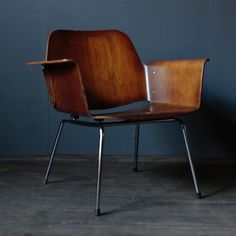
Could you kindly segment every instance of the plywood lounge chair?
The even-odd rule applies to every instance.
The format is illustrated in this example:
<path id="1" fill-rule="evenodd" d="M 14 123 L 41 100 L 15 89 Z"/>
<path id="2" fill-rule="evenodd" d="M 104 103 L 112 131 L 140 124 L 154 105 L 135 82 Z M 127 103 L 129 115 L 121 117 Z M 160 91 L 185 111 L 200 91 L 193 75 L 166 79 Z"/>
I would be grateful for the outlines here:
<path id="1" fill-rule="evenodd" d="M 139 128 L 141 124 L 159 122 L 176 122 L 181 126 L 185 143 L 197 198 L 201 198 L 201 194 L 197 180 L 188 144 L 185 125 L 179 116 L 196 111 L 200 106 L 202 82 L 205 63 L 208 59 L 153 61 L 146 65 L 142 63 L 129 37 L 122 32 L 115 30 L 84 31 L 58 30 L 51 33 L 48 42 L 45 61 L 27 63 L 42 65 L 49 96 L 52 106 L 58 111 L 70 114 L 70 118 L 61 121 L 53 147 L 45 179 L 47 184 L 57 146 L 65 123 L 95 127 L 99 129 L 100 135 L 98 157 L 98 170 L 96 204 L 96 215 L 101 215 L 100 203 L 103 148 L 105 128 L 118 125 L 135 125 L 134 170 L 137 170 L 139 139 Z M 110 112 L 110 108 L 114 108 L 134 103 L 140 101 L 146 101 L 145 105 L 139 108 L 114 111 Z"/>

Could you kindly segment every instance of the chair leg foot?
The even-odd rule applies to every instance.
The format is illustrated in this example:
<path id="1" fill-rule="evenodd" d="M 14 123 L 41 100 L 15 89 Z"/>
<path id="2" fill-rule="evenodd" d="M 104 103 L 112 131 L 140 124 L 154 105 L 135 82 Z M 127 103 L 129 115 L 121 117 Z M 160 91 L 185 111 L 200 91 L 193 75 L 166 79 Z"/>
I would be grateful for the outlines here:
<path id="1" fill-rule="evenodd" d="M 136 168 L 135 166 L 133 169 L 134 172 L 137 172 L 138 170 L 137 166 Z"/>
<path id="2" fill-rule="evenodd" d="M 202 196 L 201 192 L 197 193 L 196 192 L 196 197 L 199 199 L 203 198 L 202 197 Z"/>
<path id="3" fill-rule="evenodd" d="M 100 209 L 96 209 L 96 216 L 100 216 L 101 214 L 101 210 Z"/>

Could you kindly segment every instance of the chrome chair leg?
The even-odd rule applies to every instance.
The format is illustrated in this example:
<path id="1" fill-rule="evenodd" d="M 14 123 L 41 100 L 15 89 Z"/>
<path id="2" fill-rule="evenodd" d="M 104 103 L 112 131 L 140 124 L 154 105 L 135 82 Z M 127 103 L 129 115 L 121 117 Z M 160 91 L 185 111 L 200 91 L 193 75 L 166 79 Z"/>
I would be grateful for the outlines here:
<path id="1" fill-rule="evenodd" d="M 48 182 L 48 180 L 51 169 L 54 157 L 57 147 L 58 143 L 60 139 L 61 135 L 64 125 L 65 121 L 64 120 L 60 123 L 57 133 L 56 138 L 54 142 L 53 148 L 51 153 L 49 163 L 47 169 L 46 175 L 45 176 L 45 180 L 44 184 L 47 184 Z"/>
<path id="2" fill-rule="evenodd" d="M 101 190 L 101 184 L 102 166 L 103 149 L 104 143 L 104 130 L 103 126 L 100 126 L 100 135 L 99 146 L 98 161 L 98 165 L 97 180 L 96 203 L 96 216 L 102 215 L 101 214 L 100 206 Z"/>
<path id="3" fill-rule="evenodd" d="M 197 178 L 195 173 L 195 169 L 193 163 L 190 151 L 188 143 L 186 128 L 186 127 L 183 122 L 181 122 L 181 126 L 184 139 L 187 152 L 187 154 L 190 166 L 193 179 L 195 190 L 197 198 L 201 199 L 200 198 L 202 197 L 201 194 L 198 184 Z"/>
<path id="4" fill-rule="evenodd" d="M 135 139 L 134 154 L 134 159 L 133 166 L 133 170 L 136 171 L 138 170 L 138 157 L 139 141 L 139 135 L 140 125 L 138 124 L 136 124 L 135 131 Z"/>

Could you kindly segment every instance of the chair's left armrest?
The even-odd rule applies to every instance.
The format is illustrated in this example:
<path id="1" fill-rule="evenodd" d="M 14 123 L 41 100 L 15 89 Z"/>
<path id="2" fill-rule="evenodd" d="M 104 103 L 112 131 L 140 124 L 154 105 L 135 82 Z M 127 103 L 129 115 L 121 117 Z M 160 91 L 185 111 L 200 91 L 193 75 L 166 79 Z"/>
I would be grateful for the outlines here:
<path id="1" fill-rule="evenodd" d="M 204 58 L 205 59 L 197 59 L 175 60 L 153 61 L 148 64 L 148 70 L 149 92 L 151 101 L 158 102 L 178 104 L 198 109 L 200 105 L 201 95 L 202 82 L 204 71 L 205 62 L 209 60 Z"/>

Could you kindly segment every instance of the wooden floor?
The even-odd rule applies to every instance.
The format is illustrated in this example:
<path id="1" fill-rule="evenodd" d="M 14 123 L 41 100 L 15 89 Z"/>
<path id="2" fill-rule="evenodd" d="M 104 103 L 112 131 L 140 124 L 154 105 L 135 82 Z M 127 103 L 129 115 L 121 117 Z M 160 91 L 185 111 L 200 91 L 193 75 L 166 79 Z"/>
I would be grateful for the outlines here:
<path id="1" fill-rule="evenodd" d="M 142 157 L 140 161 L 140 171 L 133 173 L 131 157 L 105 157 L 102 187 L 102 209 L 103 215 L 99 217 L 94 216 L 96 177 L 96 157 L 56 157 L 49 185 L 43 186 L 43 175 L 45 171 L 48 158 L 44 157 L 0 157 L 0 236 L 33 236 L 38 235 L 59 236 L 63 235 L 72 236 L 84 235 L 88 236 L 99 235 L 103 236 L 110 235 L 177 235 L 181 236 L 210 235 L 218 236 L 231 235 L 236 235 L 236 159 L 214 158 L 200 158 L 195 161 L 201 188 L 204 198 L 199 200 L 195 197 L 191 175 L 185 158 L 181 157 Z"/>

